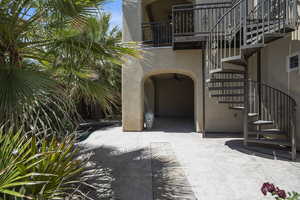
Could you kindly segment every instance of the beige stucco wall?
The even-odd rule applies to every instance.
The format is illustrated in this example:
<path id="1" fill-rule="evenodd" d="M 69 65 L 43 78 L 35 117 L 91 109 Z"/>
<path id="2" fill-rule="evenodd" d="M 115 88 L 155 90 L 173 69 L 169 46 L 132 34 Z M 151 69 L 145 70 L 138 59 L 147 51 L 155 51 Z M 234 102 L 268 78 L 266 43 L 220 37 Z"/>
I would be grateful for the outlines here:
<path id="1" fill-rule="evenodd" d="M 161 1 L 157 0 L 158 1 L 147 0 L 143 0 L 142 3 L 142 8 L 143 22 L 149 22 L 150 19 L 148 15 L 146 6 L 148 6 L 148 11 L 152 12 L 153 18 L 152 20 L 156 22 L 165 22 L 169 20 L 170 18 L 168 17 L 172 15 L 172 7 L 173 5 L 182 4 L 186 4 L 192 2 L 188 0 L 165 0 Z"/>
<path id="2" fill-rule="evenodd" d="M 203 123 L 202 97 L 203 93 L 202 89 L 203 85 L 202 74 L 202 54 L 201 50 L 195 50 L 173 51 L 172 48 L 151 48 L 149 49 L 144 49 L 144 59 L 141 60 L 131 59 L 123 66 L 122 75 L 122 93 L 123 129 L 126 131 L 138 131 L 143 129 L 144 97 L 144 81 L 152 75 L 163 73 L 179 73 L 184 74 L 192 78 L 194 82 L 194 96 L 195 122 L 197 131 L 202 131 Z M 233 132 L 242 130 L 242 115 L 239 111 L 229 110 L 227 105 L 219 104 L 213 99 L 208 96 L 208 91 L 206 91 L 205 103 L 206 111 L 206 131 L 219 132 Z M 123 0 L 123 11 L 124 15 L 123 20 L 123 42 L 134 41 L 141 41 L 141 25 L 143 16 L 142 9 L 142 0 Z M 200 0 L 198 2 L 206 2 L 208 1 Z M 147 0 L 153 2 L 155 0 Z"/>
<path id="3" fill-rule="evenodd" d="M 142 21 L 142 9 L 141 0 L 123 0 L 123 27 L 123 33 L 122 38 L 124 42 L 133 41 L 141 41 L 142 39 L 142 31 L 141 27 Z"/>
<path id="4" fill-rule="evenodd" d="M 155 86 L 154 81 L 150 78 L 149 78 L 145 80 L 144 87 L 144 99 L 145 97 L 144 104 L 144 111 L 147 112 L 152 112 L 152 114 L 155 110 Z"/>
<path id="5" fill-rule="evenodd" d="M 123 123 L 123 127 L 124 131 L 139 131 L 143 129 L 144 98 L 144 82 L 149 77 L 153 75 L 165 73 L 178 73 L 186 75 L 193 79 L 195 88 L 194 95 L 195 93 L 195 122 L 197 131 L 201 131 L 202 123 L 202 116 L 201 118 L 202 109 L 201 105 L 202 99 L 201 95 L 202 91 L 201 82 L 202 82 L 201 59 L 201 50 L 173 51 L 171 47 L 168 48 L 152 48 L 144 50 L 143 56 L 143 60 L 132 59 L 123 66 L 122 75 L 122 101 Z"/>
<path id="6" fill-rule="evenodd" d="M 144 99 L 144 82 L 150 76 L 163 73 L 178 73 L 186 75 L 193 79 L 194 83 L 194 103 L 195 123 L 196 131 L 201 132 L 203 127 L 203 122 L 202 97 L 203 93 L 202 88 L 202 50 L 191 50 L 175 51 L 170 47 L 163 48 L 153 48 L 145 49 L 143 55 L 143 60 L 131 59 L 123 66 L 122 75 L 122 97 L 123 127 L 124 131 L 139 131 L 143 129 Z M 238 111 L 230 110 L 226 104 L 219 104 L 213 99 L 208 96 L 208 91 L 206 91 L 206 131 L 211 132 L 234 132 L 242 130 L 242 113 Z"/>
<path id="7" fill-rule="evenodd" d="M 298 105 L 297 110 L 297 123 L 296 121 L 297 129 L 296 133 L 297 135 L 297 145 L 300 150 L 300 71 L 295 71 L 288 73 L 287 70 L 287 56 L 296 52 L 300 51 L 300 41 L 292 41 L 290 36 L 283 39 L 278 40 L 270 44 L 262 50 L 262 80 L 270 85 L 283 91 L 291 95 L 296 101 Z"/>

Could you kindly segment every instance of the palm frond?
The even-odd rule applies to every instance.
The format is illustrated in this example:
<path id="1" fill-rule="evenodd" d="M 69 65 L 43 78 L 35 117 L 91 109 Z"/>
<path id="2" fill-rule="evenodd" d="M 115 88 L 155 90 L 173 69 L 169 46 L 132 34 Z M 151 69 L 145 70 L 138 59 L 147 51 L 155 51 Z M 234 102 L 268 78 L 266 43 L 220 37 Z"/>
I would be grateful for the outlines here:
<path id="1" fill-rule="evenodd" d="M 77 120 L 75 120 L 77 117 L 74 105 L 64 94 L 60 85 L 46 74 L 42 72 L 29 70 L 28 67 L 24 68 L 2 67 L 0 69 L 0 117 L 1 123 L 9 122 L 11 125 L 18 126 L 24 125 L 29 129 L 39 128 L 44 130 L 48 129 L 60 133 L 68 131 L 68 126 L 74 127 Z"/>

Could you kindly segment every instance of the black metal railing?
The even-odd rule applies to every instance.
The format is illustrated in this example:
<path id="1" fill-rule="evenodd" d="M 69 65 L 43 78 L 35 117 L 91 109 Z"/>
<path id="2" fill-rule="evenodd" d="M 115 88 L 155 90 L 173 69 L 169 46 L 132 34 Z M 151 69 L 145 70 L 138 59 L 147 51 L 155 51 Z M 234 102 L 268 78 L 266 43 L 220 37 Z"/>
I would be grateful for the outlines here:
<path id="1" fill-rule="evenodd" d="M 143 23 L 142 26 L 142 36 L 143 44 L 155 47 L 166 46 L 170 46 L 172 43 L 172 26 L 171 22 L 150 22 L 148 23 Z"/>
<path id="2" fill-rule="evenodd" d="M 247 19 L 247 27 L 248 27 L 246 35 L 247 35 L 247 39 L 246 44 L 257 43 L 264 44 L 265 40 L 264 35 L 268 33 L 285 33 L 289 29 L 295 29 L 297 26 L 297 8 L 295 0 L 264 0 L 259 2 L 255 8 L 248 14 Z"/>
<path id="3" fill-rule="evenodd" d="M 179 36 L 190 36 L 200 34 L 208 34 L 212 26 L 216 23 L 219 18 L 223 16 L 226 11 L 231 8 L 232 4 L 231 1 L 226 1 L 222 2 L 214 3 L 192 4 L 178 5 L 173 6 L 172 13 L 172 22 L 174 26 L 173 31 L 174 37 Z"/>
<path id="4" fill-rule="evenodd" d="M 250 80 L 248 86 L 249 84 L 249 113 L 258 113 L 259 119 L 267 121 L 273 121 L 275 128 L 279 130 L 282 134 L 286 136 L 286 138 L 292 142 L 293 139 L 295 139 L 295 117 L 296 101 L 290 96 L 284 92 L 280 90 L 274 88 L 266 84 L 260 83 L 259 82 Z"/>
<path id="5" fill-rule="evenodd" d="M 242 51 L 240 47 L 256 44 L 265 44 L 265 37 L 267 33 L 284 33 L 287 29 L 292 28 L 296 29 L 298 18 L 296 7 L 297 8 L 296 0 L 292 0 L 288 1 L 284 0 L 262 0 L 254 9 L 250 10 L 247 0 L 239 0 L 220 18 L 218 20 L 211 30 L 208 38 L 207 49 L 207 62 L 208 70 L 211 71 L 218 69 L 222 69 L 222 59 L 229 57 L 242 56 Z"/>

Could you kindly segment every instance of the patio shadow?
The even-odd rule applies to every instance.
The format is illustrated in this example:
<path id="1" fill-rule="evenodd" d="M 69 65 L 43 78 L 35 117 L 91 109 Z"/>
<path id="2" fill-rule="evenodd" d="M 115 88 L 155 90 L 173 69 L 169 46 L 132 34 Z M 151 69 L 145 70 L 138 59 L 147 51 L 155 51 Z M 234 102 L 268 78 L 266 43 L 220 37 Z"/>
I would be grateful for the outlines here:
<path id="1" fill-rule="evenodd" d="M 241 139 L 238 139 L 234 140 L 226 141 L 225 145 L 234 150 L 250 155 L 260 157 L 274 160 L 291 161 L 291 156 L 289 151 L 287 148 L 276 146 L 270 145 L 252 144 L 248 144 L 248 146 L 247 147 L 243 145 L 243 140 Z M 299 158 L 298 158 L 296 162 L 299 162 Z"/>
<path id="2" fill-rule="evenodd" d="M 92 159 L 92 164 L 98 168 L 99 177 L 91 182 L 98 189 L 89 195 L 94 199 L 103 200 L 113 199 L 118 200 L 197 200 L 181 168 L 174 157 L 156 155 L 156 153 L 160 151 L 160 147 L 154 151 L 154 147 L 138 149 L 130 151 L 122 152 L 112 147 L 105 146 L 88 151 L 93 154 Z"/>

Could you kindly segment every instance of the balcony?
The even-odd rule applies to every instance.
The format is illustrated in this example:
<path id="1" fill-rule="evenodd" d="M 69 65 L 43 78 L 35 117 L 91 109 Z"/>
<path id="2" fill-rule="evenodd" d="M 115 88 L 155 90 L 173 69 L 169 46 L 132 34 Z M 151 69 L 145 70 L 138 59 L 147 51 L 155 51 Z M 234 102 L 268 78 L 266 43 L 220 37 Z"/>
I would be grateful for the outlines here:
<path id="1" fill-rule="evenodd" d="M 150 22 L 148 23 L 143 23 L 142 25 L 143 41 L 144 45 L 148 45 L 154 47 L 171 46 L 172 44 L 172 23 L 170 22 Z"/>
<path id="2" fill-rule="evenodd" d="M 171 11 L 170 20 L 159 22 L 146 22 L 142 24 L 142 29 L 143 41 L 144 45 L 154 47 L 172 46 L 174 50 L 183 49 L 205 49 L 205 42 L 209 34 L 211 27 L 216 24 L 218 19 L 222 17 L 232 6 L 232 1 L 227 2 L 217 3 L 194 4 L 190 4 L 172 5 Z"/>

